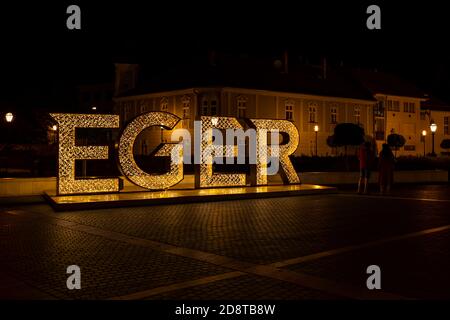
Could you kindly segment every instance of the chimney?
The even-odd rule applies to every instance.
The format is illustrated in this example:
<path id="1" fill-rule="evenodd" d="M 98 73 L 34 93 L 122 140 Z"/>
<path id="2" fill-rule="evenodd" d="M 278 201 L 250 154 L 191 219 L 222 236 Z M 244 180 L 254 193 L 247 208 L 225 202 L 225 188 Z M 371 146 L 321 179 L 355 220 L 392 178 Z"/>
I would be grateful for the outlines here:
<path id="1" fill-rule="evenodd" d="M 138 81 L 138 73 L 139 65 L 137 64 L 115 63 L 115 85 L 114 96 L 117 96 L 128 91 L 137 87 Z"/>

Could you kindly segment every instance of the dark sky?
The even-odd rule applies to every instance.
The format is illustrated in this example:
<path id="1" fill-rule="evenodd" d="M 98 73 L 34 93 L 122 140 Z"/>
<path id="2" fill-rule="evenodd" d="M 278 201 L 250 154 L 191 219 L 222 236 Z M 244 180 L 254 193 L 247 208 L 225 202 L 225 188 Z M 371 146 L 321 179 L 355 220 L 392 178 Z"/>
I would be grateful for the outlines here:
<path id="1" fill-rule="evenodd" d="M 448 47 L 450 26 L 446 8 L 442 3 L 402 1 L 379 2 L 319 1 L 202 1 L 79 1 L 39 1 L 4 4 L 0 7 L 1 61 L 1 101 L 12 103 L 28 98 L 27 102 L 32 105 L 38 100 L 45 105 L 49 96 L 67 98 L 66 93 L 77 84 L 102 82 L 113 76 L 113 62 L 118 60 L 143 61 L 154 65 L 155 69 L 168 65 L 192 63 L 205 55 L 208 49 L 275 57 L 288 48 L 292 54 L 315 58 L 326 55 L 331 61 L 344 61 L 347 65 L 357 67 L 375 67 L 382 70 L 393 71 L 411 79 L 427 90 L 434 92 L 446 99 L 450 99 L 450 51 Z M 380 5 L 382 12 L 382 30 L 370 31 L 365 26 L 367 5 L 374 3 Z M 82 31 L 66 30 L 66 7 L 71 4 L 79 4 L 82 12 Z"/>

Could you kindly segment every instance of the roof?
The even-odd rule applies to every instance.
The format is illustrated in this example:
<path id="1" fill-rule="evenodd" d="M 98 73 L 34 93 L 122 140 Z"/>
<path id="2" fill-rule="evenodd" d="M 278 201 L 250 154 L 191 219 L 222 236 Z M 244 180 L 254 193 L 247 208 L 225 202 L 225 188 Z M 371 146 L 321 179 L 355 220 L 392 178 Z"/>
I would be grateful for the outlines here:
<path id="1" fill-rule="evenodd" d="M 265 61 L 236 61 L 215 66 L 194 64 L 177 68 L 173 68 L 158 74 L 152 74 L 151 70 L 146 70 L 144 65 L 140 69 L 144 74 L 140 76 L 141 83 L 138 87 L 118 96 L 122 97 L 201 87 L 234 87 L 248 89 L 253 89 L 336 97 L 349 98 L 370 101 L 375 101 L 373 95 L 349 74 L 343 70 L 328 72 L 326 79 L 322 78 L 322 69 L 315 66 L 303 66 L 290 68 L 289 73 L 283 73 L 276 69 Z"/>
<path id="2" fill-rule="evenodd" d="M 428 100 L 421 102 L 421 109 L 427 110 L 442 111 L 446 111 L 450 112 L 450 104 L 434 96 L 432 96 L 428 98 Z"/>
<path id="3" fill-rule="evenodd" d="M 366 70 L 354 70 L 352 73 L 355 78 L 374 95 L 377 94 L 382 94 L 398 96 L 409 97 L 422 98 L 426 98 L 426 94 L 412 83 L 405 80 L 393 74 L 386 73 L 382 72 L 377 72 Z"/>

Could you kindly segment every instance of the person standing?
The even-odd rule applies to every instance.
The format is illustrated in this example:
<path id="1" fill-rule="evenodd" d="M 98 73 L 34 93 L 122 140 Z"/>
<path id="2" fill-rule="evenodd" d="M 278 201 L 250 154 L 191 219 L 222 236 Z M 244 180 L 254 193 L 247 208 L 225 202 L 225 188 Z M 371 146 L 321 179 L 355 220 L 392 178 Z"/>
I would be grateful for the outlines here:
<path id="1" fill-rule="evenodd" d="M 372 161 L 372 150 L 370 142 L 365 142 L 360 145 L 359 152 L 360 177 L 358 184 L 358 194 L 362 193 L 367 194 L 368 192 L 368 187 L 370 176 L 370 168 Z"/>
<path id="2" fill-rule="evenodd" d="M 393 182 L 393 175 L 395 160 L 394 154 L 392 152 L 388 144 L 383 144 L 382 149 L 379 155 L 379 161 L 378 166 L 379 178 L 378 180 L 381 194 L 389 193 Z"/>

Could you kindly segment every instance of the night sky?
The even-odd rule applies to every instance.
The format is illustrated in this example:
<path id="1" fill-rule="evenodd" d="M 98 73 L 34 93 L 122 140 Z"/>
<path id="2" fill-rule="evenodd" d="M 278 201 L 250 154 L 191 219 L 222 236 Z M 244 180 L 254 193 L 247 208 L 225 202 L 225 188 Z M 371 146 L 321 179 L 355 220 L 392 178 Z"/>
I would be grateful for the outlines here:
<path id="1" fill-rule="evenodd" d="M 405 1 L 377 2 L 382 11 L 382 30 L 366 30 L 366 7 L 373 2 L 350 3 L 346 1 L 321 2 L 287 1 L 245 2 L 241 1 L 166 1 L 124 1 L 118 2 L 102 1 L 60 1 L 51 3 L 39 1 L 2 4 L 0 22 L 2 67 L 0 106 L 2 110 L 12 106 L 33 108 L 59 104 L 63 110 L 75 85 L 111 81 L 113 77 L 113 61 L 145 62 L 154 67 L 155 72 L 163 72 L 166 67 L 193 63 L 206 58 L 208 49 L 240 54 L 264 56 L 276 59 L 287 48 L 291 57 L 304 56 L 312 61 L 326 55 L 332 65 L 343 61 L 346 66 L 374 68 L 397 73 L 413 81 L 426 90 L 450 101 L 450 51 L 448 47 L 450 26 L 447 21 L 445 5 L 440 2 L 433 4 L 429 1 L 418 4 Z M 66 30 L 66 7 L 71 4 L 79 4 L 82 12 L 82 30 Z"/>

